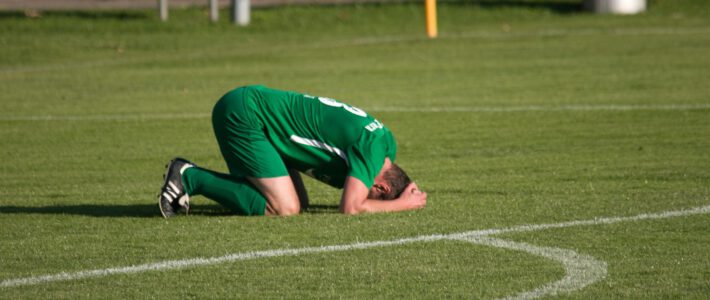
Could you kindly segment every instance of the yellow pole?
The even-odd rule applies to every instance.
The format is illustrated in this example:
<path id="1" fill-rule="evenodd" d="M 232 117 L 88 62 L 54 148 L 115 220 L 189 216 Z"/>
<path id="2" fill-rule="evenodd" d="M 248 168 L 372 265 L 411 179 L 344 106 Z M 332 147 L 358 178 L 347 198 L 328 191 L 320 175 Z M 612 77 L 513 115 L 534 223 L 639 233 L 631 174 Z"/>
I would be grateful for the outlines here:
<path id="1" fill-rule="evenodd" d="M 426 27 L 426 31 L 429 38 L 436 38 L 438 33 L 437 30 L 437 21 L 436 4 L 436 0 L 425 0 L 425 9 Z"/>

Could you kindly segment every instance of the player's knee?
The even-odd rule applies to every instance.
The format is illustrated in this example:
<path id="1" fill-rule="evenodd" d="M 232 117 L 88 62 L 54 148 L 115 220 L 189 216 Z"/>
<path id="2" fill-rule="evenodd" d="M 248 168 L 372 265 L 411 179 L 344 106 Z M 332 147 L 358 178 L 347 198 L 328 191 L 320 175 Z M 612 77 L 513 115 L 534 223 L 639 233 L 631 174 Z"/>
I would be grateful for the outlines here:
<path id="1" fill-rule="evenodd" d="M 282 216 L 287 216 L 296 215 L 300 213 L 300 205 L 298 201 L 290 201 L 287 203 L 282 203 L 279 207 L 275 208 L 276 212 L 277 215 Z"/>

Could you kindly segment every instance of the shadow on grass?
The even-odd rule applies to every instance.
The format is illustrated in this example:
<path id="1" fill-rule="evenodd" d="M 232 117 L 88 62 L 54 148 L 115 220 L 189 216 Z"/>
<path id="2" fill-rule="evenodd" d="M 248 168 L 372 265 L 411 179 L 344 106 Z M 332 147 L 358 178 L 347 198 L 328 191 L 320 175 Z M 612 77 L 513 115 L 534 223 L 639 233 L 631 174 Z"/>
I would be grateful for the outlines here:
<path id="1" fill-rule="evenodd" d="M 143 218 L 162 217 L 162 216 L 156 204 L 113 205 L 95 204 L 78 204 L 76 205 L 64 205 L 42 206 L 37 207 L 31 206 L 0 206 L 0 215 L 5 214 L 37 214 L 60 215 L 79 215 L 95 217 L 136 217 Z M 217 205 L 209 205 L 192 208 L 189 214 L 200 215 L 230 215 L 228 211 Z"/>
<path id="2" fill-rule="evenodd" d="M 37 214 L 60 215 L 79 215 L 95 217 L 130 217 L 147 218 L 162 217 L 156 204 L 113 205 L 85 204 L 79 204 L 77 205 L 60 205 L 33 207 L 29 206 L 0 206 L 0 215 L 5 214 Z M 199 205 L 191 207 L 190 215 L 211 216 L 226 216 L 235 215 L 220 205 Z M 312 205 L 302 213 L 309 214 L 325 214 L 338 212 L 338 206 L 330 205 Z"/>
<path id="3" fill-rule="evenodd" d="M 61 17 L 93 20 L 100 19 L 130 20 L 147 19 L 152 18 L 152 15 L 143 11 L 110 10 L 102 10 L 98 11 L 90 10 L 70 10 L 48 11 L 31 10 L 19 11 L 0 11 L 0 19 L 40 19 L 43 17 Z"/>
<path id="4" fill-rule="evenodd" d="M 302 213 L 307 214 L 334 214 L 339 213 L 339 206 L 337 205 L 309 205 L 307 208 L 303 209 Z"/>
<path id="5" fill-rule="evenodd" d="M 440 3 L 465 5 L 476 6 L 483 8 L 495 9 L 502 8 L 520 8 L 536 10 L 548 10 L 555 13 L 562 14 L 576 13 L 582 11 L 584 7 L 581 0 L 572 1 L 566 0 L 439 0 Z"/>

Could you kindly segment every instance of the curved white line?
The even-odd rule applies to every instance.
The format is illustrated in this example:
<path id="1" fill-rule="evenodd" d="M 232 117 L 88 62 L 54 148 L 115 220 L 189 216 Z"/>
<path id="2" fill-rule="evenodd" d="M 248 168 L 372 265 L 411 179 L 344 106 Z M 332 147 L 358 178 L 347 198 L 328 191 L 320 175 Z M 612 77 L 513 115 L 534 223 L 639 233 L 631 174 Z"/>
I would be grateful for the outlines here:
<path id="1" fill-rule="evenodd" d="M 567 227 L 599 225 L 677 217 L 704 214 L 710 213 L 710 205 L 695 208 L 649 214 L 644 214 L 628 217 L 614 217 L 546 224 L 516 226 L 507 228 L 480 230 L 442 235 L 427 235 L 387 241 L 378 241 L 328 246 L 270 250 L 235 253 L 219 257 L 183 259 L 123 267 L 78 271 L 3 280 L 0 284 L 0 288 L 5 288 L 32 285 L 51 282 L 65 281 L 101 277 L 116 274 L 130 274 L 154 271 L 181 269 L 191 267 L 219 264 L 229 262 L 262 258 L 319 253 L 401 245 L 417 242 L 431 242 L 445 239 L 450 240 L 466 240 L 494 244 L 489 240 L 480 239 L 487 236 L 504 233 L 533 231 Z M 502 244 L 511 247 L 519 247 L 521 243 L 507 242 Z M 574 257 L 573 253 L 567 252 L 559 255 L 566 257 Z M 569 250 L 558 249 L 564 252 Z"/>
<path id="2" fill-rule="evenodd" d="M 560 262 L 563 266 L 565 270 L 565 275 L 562 279 L 531 291 L 527 291 L 503 299 L 532 299 L 550 295 L 554 296 L 563 293 L 568 293 L 579 290 L 604 278 L 607 274 L 607 267 L 606 263 L 586 255 L 581 255 L 572 250 L 558 248 L 535 246 L 530 244 L 486 237 L 474 237 L 458 238 L 458 240 L 468 241 L 477 244 L 485 245 L 494 247 L 526 252 Z"/>

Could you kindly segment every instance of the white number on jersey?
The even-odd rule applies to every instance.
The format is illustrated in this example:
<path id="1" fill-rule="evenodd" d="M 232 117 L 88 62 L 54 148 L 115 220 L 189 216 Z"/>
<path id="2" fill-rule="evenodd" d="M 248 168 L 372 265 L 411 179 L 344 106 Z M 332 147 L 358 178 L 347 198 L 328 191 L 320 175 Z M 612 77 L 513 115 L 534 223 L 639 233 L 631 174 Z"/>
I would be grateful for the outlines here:
<path id="1" fill-rule="evenodd" d="M 363 110 L 359 109 L 360 108 L 350 106 L 333 99 L 325 97 L 318 97 L 318 100 L 322 103 L 329 106 L 334 107 L 342 107 L 349 112 L 362 117 L 367 117 L 367 113 Z"/>

